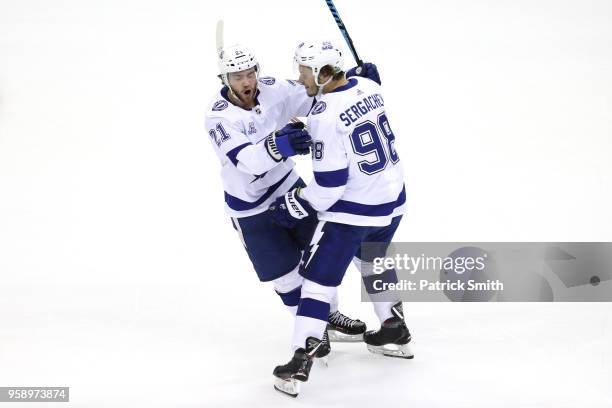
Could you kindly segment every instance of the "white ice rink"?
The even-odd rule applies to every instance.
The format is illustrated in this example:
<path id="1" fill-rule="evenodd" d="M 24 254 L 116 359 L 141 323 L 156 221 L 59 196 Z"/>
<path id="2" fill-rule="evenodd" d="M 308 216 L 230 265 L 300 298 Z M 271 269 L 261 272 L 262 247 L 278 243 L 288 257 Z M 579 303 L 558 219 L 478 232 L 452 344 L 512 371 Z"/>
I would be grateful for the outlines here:
<path id="1" fill-rule="evenodd" d="M 612 407 L 612 305 L 608 303 L 405 303 L 406 318 L 414 337 L 412 362 L 370 355 L 362 344 L 334 344 L 328 369 L 316 364 L 298 399 L 292 400 L 272 390 L 272 368 L 290 358 L 291 318 L 269 286 L 259 284 L 237 236 L 224 214 L 219 168 L 203 127 L 204 108 L 218 87 L 214 46 L 215 21 L 224 17 L 227 42 L 246 42 L 258 55 L 266 75 L 292 78 L 292 53 L 298 40 L 316 37 L 342 39 L 323 1 L 184 1 L 0 0 L 0 386 L 70 386 L 70 407 L 498 407 Z M 612 3 L 608 1 L 359 1 L 335 0 L 362 58 L 379 64 L 388 114 L 407 177 L 408 210 L 395 240 L 401 241 L 612 241 Z M 358 273 L 351 268 L 341 288 L 341 311 L 378 326 L 370 304 L 360 302 Z M 307 159 L 297 164 L 305 179 L 310 179 Z M 48 405 L 0 402 L 0 408 Z"/>

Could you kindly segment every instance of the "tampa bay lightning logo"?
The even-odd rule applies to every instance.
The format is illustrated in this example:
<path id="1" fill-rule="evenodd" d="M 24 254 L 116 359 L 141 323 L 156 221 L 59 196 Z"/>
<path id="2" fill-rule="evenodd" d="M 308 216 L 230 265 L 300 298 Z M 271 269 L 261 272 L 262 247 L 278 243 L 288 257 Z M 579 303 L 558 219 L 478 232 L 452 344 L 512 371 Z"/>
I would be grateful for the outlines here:
<path id="1" fill-rule="evenodd" d="M 322 101 L 318 101 L 314 106 L 311 111 L 311 115 L 314 115 L 322 113 L 326 108 L 326 103 Z"/>
<path id="2" fill-rule="evenodd" d="M 263 77 L 259 79 L 259 83 L 260 82 L 266 85 L 273 85 L 275 82 L 275 78 L 271 77 Z"/>
<path id="3" fill-rule="evenodd" d="M 297 82 L 293 80 L 287 79 L 287 81 L 290 85 L 295 86 L 297 85 Z"/>
<path id="4" fill-rule="evenodd" d="M 224 100 L 220 100 L 214 103 L 212 110 L 215 111 L 220 111 L 228 107 L 228 102 Z"/>

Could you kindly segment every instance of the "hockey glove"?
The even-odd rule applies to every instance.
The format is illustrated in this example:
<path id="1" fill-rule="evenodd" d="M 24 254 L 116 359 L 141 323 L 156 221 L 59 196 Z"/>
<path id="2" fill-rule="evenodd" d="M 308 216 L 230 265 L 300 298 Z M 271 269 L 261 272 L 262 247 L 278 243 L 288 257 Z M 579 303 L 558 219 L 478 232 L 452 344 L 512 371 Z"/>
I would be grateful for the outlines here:
<path id="1" fill-rule="evenodd" d="M 376 65 L 372 63 L 365 62 L 363 65 L 351 68 L 346 73 L 346 77 L 349 78 L 355 76 L 360 76 L 372 80 L 380 85 L 381 85 L 381 81 Z"/>
<path id="2" fill-rule="evenodd" d="M 275 161 L 279 162 L 284 158 L 290 157 L 296 155 L 300 155 L 309 154 L 312 141 L 311 137 L 304 128 L 304 125 L 301 121 L 297 123 L 291 123 L 287 125 L 280 130 L 273 133 L 268 136 L 265 141 L 267 150 L 270 155 Z"/>
<path id="3" fill-rule="evenodd" d="M 299 197 L 300 188 L 297 188 L 288 192 L 283 196 L 277 198 L 273 204 L 268 208 L 271 214 L 272 222 L 283 227 L 292 228 L 301 220 L 316 212 L 305 199 Z"/>

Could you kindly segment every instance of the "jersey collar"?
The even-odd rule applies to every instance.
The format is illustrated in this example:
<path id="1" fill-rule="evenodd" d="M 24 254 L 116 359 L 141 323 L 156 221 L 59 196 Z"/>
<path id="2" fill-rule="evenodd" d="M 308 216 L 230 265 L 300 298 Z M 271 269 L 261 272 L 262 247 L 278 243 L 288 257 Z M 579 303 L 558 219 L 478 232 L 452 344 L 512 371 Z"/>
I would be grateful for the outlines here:
<path id="1" fill-rule="evenodd" d="M 342 86 L 336 88 L 332 91 L 328 93 L 330 93 L 341 92 L 349 89 L 357 85 L 357 80 L 354 78 L 349 78 L 348 81 L 348 83 Z"/>

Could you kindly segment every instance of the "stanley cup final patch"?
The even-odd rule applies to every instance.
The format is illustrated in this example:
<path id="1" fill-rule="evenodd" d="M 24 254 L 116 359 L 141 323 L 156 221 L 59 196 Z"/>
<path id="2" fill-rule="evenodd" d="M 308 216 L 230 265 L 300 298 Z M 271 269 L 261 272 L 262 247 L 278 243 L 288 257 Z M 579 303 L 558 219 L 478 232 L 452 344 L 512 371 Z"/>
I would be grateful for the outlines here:
<path id="1" fill-rule="evenodd" d="M 290 214 L 293 218 L 300 219 L 306 218 L 308 215 L 307 211 L 303 207 L 295 197 L 295 190 L 293 190 L 288 192 L 285 196 L 285 202 L 288 210 Z"/>

